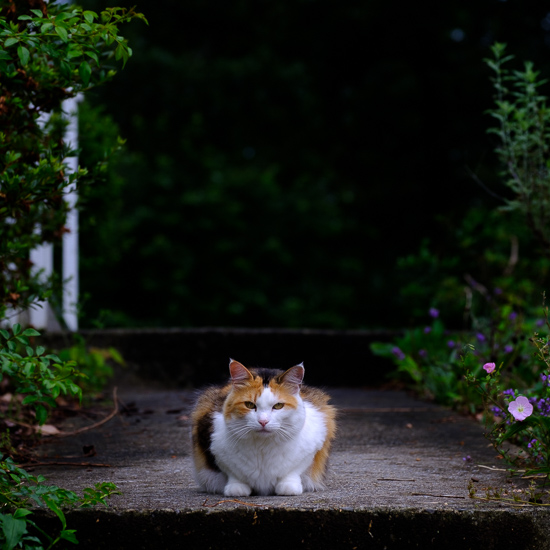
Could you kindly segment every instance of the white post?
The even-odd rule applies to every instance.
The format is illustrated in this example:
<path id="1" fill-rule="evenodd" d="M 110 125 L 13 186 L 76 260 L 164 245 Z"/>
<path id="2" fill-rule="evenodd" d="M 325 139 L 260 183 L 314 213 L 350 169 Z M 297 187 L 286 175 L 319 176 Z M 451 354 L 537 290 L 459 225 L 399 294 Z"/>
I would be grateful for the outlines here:
<path id="1" fill-rule="evenodd" d="M 77 312 L 79 288 L 79 276 L 78 265 L 79 261 L 78 238 L 78 213 L 76 206 L 78 196 L 75 184 L 66 191 L 65 200 L 69 208 L 65 226 L 68 231 L 62 235 L 62 277 L 63 285 L 62 308 L 62 315 L 68 329 L 72 331 L 78 330 L 78 317 Z M 83 97 L 79 93 L 77 97 L 66 99 L 61 106 L 68 123 L 65 131 L 64 140 L 69 148 L 76 150 L 78 146 L 78 103 Z M 42 271 L 42 280 L 46 280 L 52 273 L 54 264 L 53 245 L 49 243 L 45 243 L 30 251 L 30 258 L 35 272 Z M 28 312 L 29 322 L 38 329 L 51 329 L 56 330 L 60 329 L 49 304 L 45 301 L 37 303 L 38 307 L 31 307 Z M 78 170 L 78 156 L 72 156 L 65 159 L 67 177 Z M 45 124 L 47 116 L 41 123 Z"/>
<path id="2" fill-rule="evenodd" d="M 63 300 L 62 301 L 63 317 L 68 329 L 72 331 L 78 330 L 78 318 L 79 270 L 78 213 L 76 206 L 78 196 L 75 184 L 69 188 L 65 198 L 69 208 L 65 226 L 68 231 L 63 234 L 62 255 Z M 78 102 L 82 99 L 80 95 L 63 101 L 63 111 L 68 120 L 68 125 L 65 132 L 65 142 L 72 149 L 78 149 Z M 78 171 L 78 156 L 73 156 L 65 159 L 68 174 Z"/>
<path id="3" fill-rule="evenodd" d="M 30 260 L 32 263 L 32 272 L 35 274 L 40 272 L 40 281 L 44 282 L 53 274 L 54 252 L 52 243 L 43 243 L 30 251 Z M 49 313 L 50 306 L 48 302 L 44 300 L 39 302 L 28 309 L 27 314 L 29 323 L 38 329 L 44 329 L 48 328 L 53 315 Z M 49 114 L 40 114 L 38 122 L 43 129 L 49 118 Z M 19 322 L 24 321 L 24 312 L 19 312 Z M 36 226 L 35 231 L 39 232 L 40 228 Z"/>
<path id="4" fill-rule="evenodd" d="M 53 271 L 53 245 L 50 243 L 45 243 L 31 250 L 30 255 L 30 260 L 33 265 L 33 272 L 42 271 L 40 278 L 41 281 L 46 281 Z M 39 329 L 43 329 L 48 328 L 49 312 L 50 307 L 47 301 L 40 301 L 35 306 L 31 306 L 28 311 L 29 319 L 30 324 Z"/>

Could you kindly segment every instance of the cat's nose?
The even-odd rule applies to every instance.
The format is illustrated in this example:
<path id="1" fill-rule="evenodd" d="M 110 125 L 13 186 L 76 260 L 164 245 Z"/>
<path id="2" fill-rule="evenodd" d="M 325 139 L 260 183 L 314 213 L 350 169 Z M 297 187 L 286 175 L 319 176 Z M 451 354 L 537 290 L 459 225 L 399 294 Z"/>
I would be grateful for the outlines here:
<path id="1" fill-rule="evenodd" d="M 265 427 L 269 421 L 268 419 L 259 419 L 258 422 L 262 425 L 260 426 Z"/>

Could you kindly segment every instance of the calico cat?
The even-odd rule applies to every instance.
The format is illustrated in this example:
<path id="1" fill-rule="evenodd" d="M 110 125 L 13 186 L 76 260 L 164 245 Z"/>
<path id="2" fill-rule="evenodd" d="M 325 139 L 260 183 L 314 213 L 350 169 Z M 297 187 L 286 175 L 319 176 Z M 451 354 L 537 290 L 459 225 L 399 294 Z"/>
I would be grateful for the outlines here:
<path id="1" fill-rule="evenodd" d="M 192 439 L 195 476 L 202 489 L 211 493 L 221 493 L 226 496 L 241 497 L 252 495 L 295 495 L 322 488 L 330 447 L 335 434 L 335 408 L 328 403 L 330 397 L 319 389 L 302 386 L 304 368 L 302 364 L 292 367 L 286 371 L 259 368 L 249 369 L 232 359 L 229 366 L 231 379 L 226 386 L 208 388 L 200 395 L 192 415 Z"/>

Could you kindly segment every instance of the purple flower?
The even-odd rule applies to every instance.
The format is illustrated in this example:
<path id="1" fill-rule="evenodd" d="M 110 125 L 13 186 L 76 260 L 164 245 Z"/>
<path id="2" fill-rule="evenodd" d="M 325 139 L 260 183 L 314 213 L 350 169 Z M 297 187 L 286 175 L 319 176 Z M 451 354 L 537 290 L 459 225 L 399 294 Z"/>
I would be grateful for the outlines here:
<path id="1" fill-rule="evenodd" d="M 494 371 L 496 366 L 495 363 L 487 363 L 483 365 L 483 369 L 489 374 L 493 372 Z"/>
<path id="2" fill-rule="evenodd" d="M 465 456 L 467 457 L 463 457 L 463 461 L 466 462 L 472 462 L 472 459 L 470 455 Z"/>
<path id="3" fill-rule="evenodd" d="M 528 444 L 528 448 L 534 448 L 536 446 L 537 442 L 537 440 L 536 439 L 532 439 Z"/>
<path id="4" fill-rule="evenodd" d="M 516 396 L 516 392 L 514 390 L 510 389 L 508 390 L 504 390 L 502 393 L 502 395 L 511 397 L 515 397 Z"/>
<path id="5" fill-rule="evenodd" d="M 504 348 L 504 352 L 507 353 L 511 353 L 513 350 L 514 349 L 513 346 L 508 344 Z"/>
<path id="6" fill-rule="evenodd" d="M 477 340 L 480 342 L 482 342 L 486 340 L 486 338 L 483 334 L 478 332 L 476 335 Z"/>
<path id="7" fill-rule="evenodd" d="M 550 398 L 546 398 L 545 400 L 544 398 L 535 403 L 539 411 L 540 415 L 546 417 L 550 416 Z"/>
<path id="8" fill-rule="evenodd" d="M 401 360 L 405 359 L 405 355 L 399 347 L 396 346 L 392 348 L 392 352 L 397 358 L 397 359 Z"/>
<path id="9" fill-rule="evenodd" d="M 424 334 L 430 334 L 428 333 L 432 332 L 432 327 L 424 327 Z"/>
<path id="10" fill-rule="evenodd" d="M 516 312 L 512 311 L 509 315 L 509 319 L 511 320 L 515 320 L 517 318 L 518 314 Z"/>
<path id="11" fill-rule="evenodd" d="M 516 420 L 520 421 L 524 420 L 532 414 L 533 410 L 533 406 L 526 397 L 522 396 L 518 396 L 516 400 L 509 403 L 508 410 Z"/>
<path id="12" fill-rule="evenodd" d="M 432 307 L 432 308 L 429 309 L 429 313 L 431 317 L 435 319 L 436 318 L 439 316 L 439 310 L 436 310 L 438 309 Z"/>
<path id="13" fill-rule="evenodd" d="M 541 327 L 545 324 L 545 321 L 542 319 L 538 319 L 536 322 L 536 326 L 540 328 Z"/>
<path id="14" fill-rule="evenodd" d="M 455 342 L 453 340 L 449 340 L 447 343 L 447 346 L 450 348 L 454 348 L 455 346 Z"/>
<path id="15" fill-rule="evenodd" d="M 424 349 L 420 349 L 418 352 L 419 356 L 423 358 L 425 358 L 428 354 L 426 350 Z"/>

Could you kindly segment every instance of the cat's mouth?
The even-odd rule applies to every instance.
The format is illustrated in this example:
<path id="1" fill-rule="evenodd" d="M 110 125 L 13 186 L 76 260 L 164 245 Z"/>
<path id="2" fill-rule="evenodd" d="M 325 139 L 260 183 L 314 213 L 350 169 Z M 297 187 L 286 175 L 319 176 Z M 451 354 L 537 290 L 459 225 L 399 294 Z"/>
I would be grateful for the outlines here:
<path id="1" fill-rule="evenodd" d="M 271 434 L 272 432 L 272 430 L 268 428 L 264 427 L 261 427 L 256 430 L 256 433 L 263 434 Z"/>

